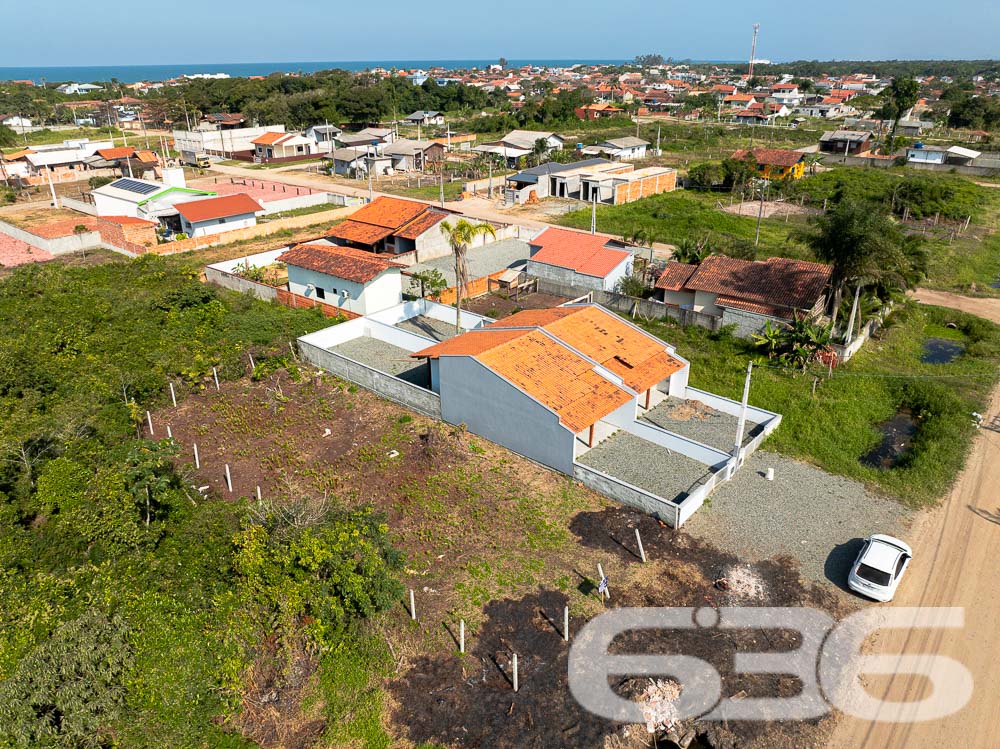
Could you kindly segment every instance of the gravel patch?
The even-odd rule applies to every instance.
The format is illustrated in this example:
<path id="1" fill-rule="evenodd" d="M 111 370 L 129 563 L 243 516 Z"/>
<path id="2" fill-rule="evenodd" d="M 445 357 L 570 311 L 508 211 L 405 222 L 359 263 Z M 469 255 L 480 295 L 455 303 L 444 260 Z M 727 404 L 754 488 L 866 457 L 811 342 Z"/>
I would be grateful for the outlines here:
<path id="1" fill-rule="evenodd" d="M 696 482 L 710 473 L 705 465 L 623 431 L 619 431 L 579 457 L 578 462 L 668 500 L 673 500 L 684 493 Z"/>
<path id="2" fill-rule="evenodd" d="M 860 540 L 876 532 L 904 537 L 915 515 L 896 501 L 872 493 L 860 482 L 832 475 L 808 464 L 768 452 L 757 451 L 729 482 L 721 484 L 710 496 L 708 501 L 683 527 L 691 535 L 733 552 L 748 562 L 787 554 L 800 563 L 803 577 L 816 581 L 827 581 L 845 590 L 847 574 L 860 546 Z M 775 479 L 769 483 L 764 477 L 768 467 L 775 469 Z"/>
<path id="3" fill-rule="evenodd" d="M 456 327 L 453 323 L 449 323 L 429 317 L 419 315 L 398 323 L 394 326 L 403 330 L 427 337 L 440 342 L 456 335 Z"/>
<path id="4" fill-rule="evenodd" d="M 426 362 L 417 362 L 409 356 L 410 352 L 405 349 L 369 336 L 360 336 L 333 347 L 329 350 L 355 361 L 424 388 L 430 388 L 430 378 L 429 367 Z"/>
<path id="5" fill-rule="evenodd" d="M 714 409 L 699 401 L 669 397 L 657 405 L 640 419 L 684 437 L 727 452 L 733 449 L 739 418 Z M 763 430 L 763 426 L 748 420 L 745 426 L 743 445 L 747 444 Z"/>

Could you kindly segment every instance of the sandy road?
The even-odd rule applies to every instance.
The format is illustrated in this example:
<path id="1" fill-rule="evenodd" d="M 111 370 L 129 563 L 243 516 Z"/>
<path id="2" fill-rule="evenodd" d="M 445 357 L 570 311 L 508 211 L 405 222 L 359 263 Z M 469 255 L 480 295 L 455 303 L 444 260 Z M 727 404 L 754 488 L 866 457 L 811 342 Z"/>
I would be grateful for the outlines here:
<path id="1" fill-rule="evenodd" d="M 997 569 L 997 552 L 1000 548 L 1000 386 L 993 392 L 983 428 L 978 434 L 965 469 L 940 507 L 924 517 L 913 539 L 914 560 L 893 606 L 957 606 L 965 608 L 965 627 L 961 630 L 887 630 L 880 635 L 871 653 L 937 654 L 958 660 L 969 669 L 975 682 L 972 700 L 959 712 L 935 721 L 896 724 L 843 717 L 830 736 L 829 748 L 914 749 L 948 746 L 995 748 L 1000 746 L 1000 732 L 995 724 L 1000 708 L 1000 670 L 995 663 L 1000 651 L 1000 576 Z M 901 674 L 893 677 L 871 677 L 866 689 L 878 698 L 894 701 L 915 701 L 928 696 L 930 687 L 924 677 Z M 1000 300 L 974 299 L 938 292 L 917 291 L 915 297 L 922 302 L 957 308 L 1000 322 Z"/>

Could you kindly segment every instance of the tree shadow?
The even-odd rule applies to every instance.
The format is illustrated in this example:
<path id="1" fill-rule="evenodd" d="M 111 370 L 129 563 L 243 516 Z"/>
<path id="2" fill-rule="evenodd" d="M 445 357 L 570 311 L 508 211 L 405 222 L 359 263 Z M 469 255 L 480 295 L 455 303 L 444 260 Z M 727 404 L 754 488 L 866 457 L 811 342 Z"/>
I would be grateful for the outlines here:
<path id="1" fill-rule="evenodd" d="M 824 576 L 832 583 L 845 592 L 852 592 L 848 587 L 847 582 L 852 565 L 864 543 L 864 538 L 854 538 L 833 548 L 824 563 Z"/>
<path id="2" fill-rule="evenodd" d="M 967 505 L 969 510 L 978 516 L 990 522 L 1000 525 L 1000 507 L 992 511 L 970 505 Z"/>

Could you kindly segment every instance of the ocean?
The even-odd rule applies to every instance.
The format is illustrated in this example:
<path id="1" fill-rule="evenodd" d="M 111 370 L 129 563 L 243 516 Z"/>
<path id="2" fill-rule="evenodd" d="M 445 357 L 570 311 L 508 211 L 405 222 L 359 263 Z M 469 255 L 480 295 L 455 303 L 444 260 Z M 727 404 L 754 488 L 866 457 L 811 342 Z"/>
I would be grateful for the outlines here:
<path id="1" fill-rule="evenodd" d="M 16 67 L 0 67 L 0 80 L 32 80 L 37 84 L 43 79 L 47 82 L 105 82 L 114 79 L 124 83 L 144 81 L 161 81 L 184 75 L 224 73 L 232 77 L 243 77 L 281 72 L 300 72 L 304 73 L 336 68 L 357 71 L 378 67 L 390 69 L 428 69 L 432 67 L 455 69 L 483 68 L 496 63 L 497 58 L 476 60 L 319 61 L 305 62 L 212 63 L 196 64 L 83 66 L 44 67 L 38 66 Z M 507 64 L 516 67 L 528 64 L 541 66 L 562 67 L 577 64 L 620 64 L 627 61 L 618 59 L 544 60 L 510 59 Z"/>

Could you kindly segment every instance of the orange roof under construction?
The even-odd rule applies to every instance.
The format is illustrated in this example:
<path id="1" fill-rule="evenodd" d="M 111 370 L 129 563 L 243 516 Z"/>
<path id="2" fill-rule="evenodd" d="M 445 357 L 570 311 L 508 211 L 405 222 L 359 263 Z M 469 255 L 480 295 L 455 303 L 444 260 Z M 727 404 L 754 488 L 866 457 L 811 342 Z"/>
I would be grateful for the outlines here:
<path id="1" fill-rule="evenodd" d="M 594 370 L 594 364 L 539 329 L 496 331 L 488 329 L 475 330 L 412 355 L 418 358 L 436 358 L 441 355 L 469 355 L 554 412 L 565 427 L 574 433 L 581 432 L 629 401 L 634 396 Z"/>
<path id="2" fill-rule="evenodd" d="M 634 328 L 613 314 L 596 305 L 581 305 L 541 310 L 529 310 L 513 315 L 485 328 L 474 330 L 412 354 L 416 358 L 434 359 L 443 356 L 471 356 L 558 414 L 565 427 L 576 433 L 594 424 L 639 393 L 645 391 L 685 367 L 684 363 L 670 355 L 662 342 Z M 596 369 L 595 362 L 622 378 L 630 392 Z"/>
<path id="3" fill-rule="evenodd" d="M 231 195 L 177 203 L 175 206 L 180 214 L 190 222 L 194 223 L 235 216 L 260 212 L 262 209 L 259 203 L 248 195 L 241 193 Z"/>
<path id="4" fill-rule="evenodd" d="M 107 161 L 112 161 L 122 159 L 131 158 L 135 153 L 134 147 L 130 146 L 123 146 L 106 149 L 100 149 L 96 152 L 101 158 Z"/>
<path id="5" fill-rule="evenodd" d="M 643 392 L 683 368 L 685 364 L 669 354 L 663 342 L 635 328 L 616 315 L 597 305 L 581 305 L 542 310 L 525 310 L 494 323 L 490 328 L 507 327 L 538 326 L 549 332 L 561 341 L 620 376 L 628 387 L 637 392 Z"/>

